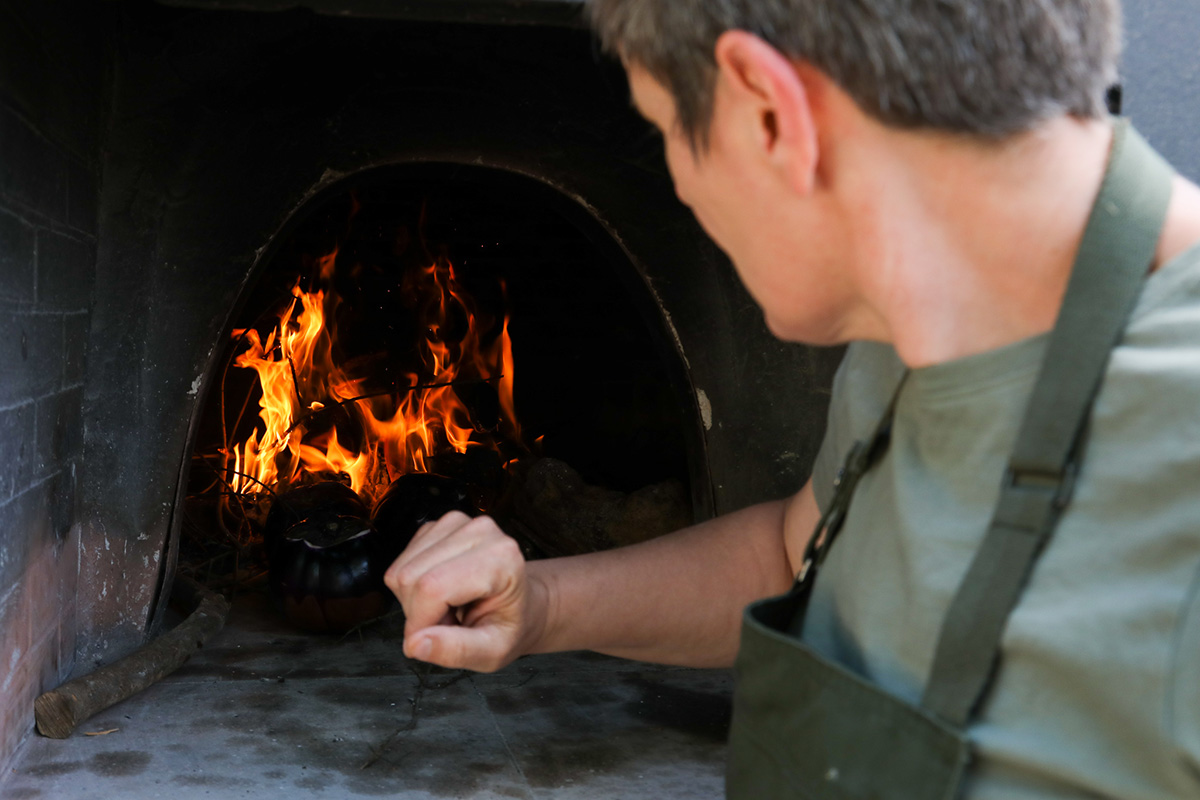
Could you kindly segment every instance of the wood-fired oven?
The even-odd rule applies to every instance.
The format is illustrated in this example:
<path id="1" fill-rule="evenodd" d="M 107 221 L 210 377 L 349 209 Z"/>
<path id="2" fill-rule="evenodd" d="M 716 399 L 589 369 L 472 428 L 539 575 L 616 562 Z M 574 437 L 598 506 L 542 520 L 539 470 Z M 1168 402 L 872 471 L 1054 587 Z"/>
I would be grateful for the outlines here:
<path id="1" fill-rule="evenodd" d="M 827 388 L 838 353 L 782 344 L 772 339 L 730 265 L 674 196 L 655 133 L 632 111 L 620 66 L 598 55 L 574 0 L 110 0 L 9 0 L 0 14 L 0 766 L 32 727 L 32 700 L 41 690 L 124 655 L 162 627 L 183 540 L 186 500 L 212 479 L 213 428 L 237 333 L 293 290 L 302 263 L 343 244 L 357 214 L 386 230 L 387 257 L 404 261 L 398 240 L 442 254 L 474 285 L 489 319 L 511 318 L 518 414 L 533 446 L 573 464 L 588 481 L 626 491 L 670 479 L 683 487 L 688 515 L 698 519 L 792 492 L 806 475 L 823 431 Z M 1126 104 L 1153 141 L 1193 175 L 1199 162 L 1183 144 L 1200 117 L 1195 75 L 1195 14 L 1181 21 L 1167 0 L 1132 3 Z M 1153 57 L 1177 53 L 1178 70 L 1160 76 Z M 347 262 L 342 282 L 364 289 Z M 387 316 L 367 328 L 386 339 Z"/>

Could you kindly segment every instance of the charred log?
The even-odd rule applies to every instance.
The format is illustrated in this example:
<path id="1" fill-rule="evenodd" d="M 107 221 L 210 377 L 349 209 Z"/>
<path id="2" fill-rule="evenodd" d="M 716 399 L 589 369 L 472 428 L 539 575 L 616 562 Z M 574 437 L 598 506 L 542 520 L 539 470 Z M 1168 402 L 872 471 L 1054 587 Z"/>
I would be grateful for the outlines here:
<path id="1" fill-rule="evenodd" d="M 555 459 L 545 458 L 535 462 L 528 468 L 513 495 L 514 530 L 528 537 L 550 557 L 573 555 L 642 542 L 686 526 L 692 522 L 687 492 L 679 481 L 669 481 L 649 486 L 628 494 L 587 484 L 578 473 L 568 465 Z"/>
<path id="2" fill-rule="evenodd" d="M 224 625 L 229 609 L 228 601 L 190 580 L 181 576 L 176 578 L 171 599 L 192 611 L 190 615 L 176 627 L 123 659 L 41 695 L 35 701 L 35 723 L 40 734 L 51 738 L 66 739 L 80 724 L 96 714 L 142 691 L 178 669 Z"/>

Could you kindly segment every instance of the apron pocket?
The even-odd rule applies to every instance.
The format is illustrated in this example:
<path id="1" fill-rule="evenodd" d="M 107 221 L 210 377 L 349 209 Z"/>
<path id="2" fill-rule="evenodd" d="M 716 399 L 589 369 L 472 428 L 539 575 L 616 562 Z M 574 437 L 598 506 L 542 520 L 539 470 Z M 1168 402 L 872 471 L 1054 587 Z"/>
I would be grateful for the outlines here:
<path id="1" fill-rule="evenodd" d="M 782 629 L 790 623 L 789 608 L 802 604 L 799 593 L 754 604 L 746 612 L 738 661 L 727 790 L 730 798 L 769 800 L 800 797 L 809 800 L 954 800 L 970 753 L 964 736 L 923 710 L 899 700 L 837 664 L 828 661 Z"/>

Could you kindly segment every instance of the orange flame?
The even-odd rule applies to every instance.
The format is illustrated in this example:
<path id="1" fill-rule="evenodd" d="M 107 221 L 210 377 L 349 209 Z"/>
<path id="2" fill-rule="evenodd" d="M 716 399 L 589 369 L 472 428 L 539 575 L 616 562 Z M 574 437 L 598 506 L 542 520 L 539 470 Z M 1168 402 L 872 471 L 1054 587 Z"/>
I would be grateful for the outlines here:
<path id="1" fill-rule="evenodd" d="M 305 292 L 297 281 L 292 299 L 264 340 L 255 328 L 234 331 L 235 338 L 244 338 L 245 348 L 234 360 L 234 366 L 255 371 L 260 392 L 258 423 L 248 437 L 225 454 L 232 489 L 239 494 L 260 494 L 268 490 L 331 477 L 343 479 L 368 502 L 373 502 L 394 478 L 404 473 L 429 471 L 428 459 L 445 449 L 464 454 L 471 447 L 499 448 L 493 433 L 478 430 L 454 387 L 461 382 L 492 382 L 498 394 L 502 432 L 516 442 L 520 436 L 513 400 L 514 368 L 508 316 L 503 321 L 501 333 L 485 345 L 473 302 L 465 293 L 449 260 L 438 258 L 403 285 L 412 293 L 426 335 L 419 347 L 423 371 L 406 375 L 407 385 L 384 395 L 364 394 L 365 380 L 353 378 L 335 361 L 337 294 L 331 289 Z M 332 286 L 337 249 L 318 260 L 319 286 Z M 459 341 L 446 340 L 452 320 L 465 319 L 467 331 Z M 348 442 L 331 420 L 341 410 L 352 423 Z"/>

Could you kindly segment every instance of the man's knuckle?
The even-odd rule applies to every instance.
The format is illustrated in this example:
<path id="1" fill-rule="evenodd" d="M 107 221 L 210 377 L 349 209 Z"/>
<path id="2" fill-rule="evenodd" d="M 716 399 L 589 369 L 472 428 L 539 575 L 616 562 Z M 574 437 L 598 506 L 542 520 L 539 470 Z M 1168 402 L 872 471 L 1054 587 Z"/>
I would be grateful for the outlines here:
<path id="1" fill-rule="evenodd" d="M 435 596 L 441 591 L 441 581 L 439 576 L 434 572 L 425 572 L 407 585 L 411 586 L 417 596 Z"/>
<path id="2" fill-rule="evenodd" d="M 389 571 L 389 575 L 393 583 L 389 583 L 396 591 L 405 592 L 413 587 L 419 576 L 410 567 L 399 567 Z"/>
<path id="3" fill-rule="evenodd" d="M 495 546 L 500 555 L 510 561 L 519 561 L 524 559 L 519 545 L 515 540 L 505 535 L 502 539 L 497 540 Z"/>
<path id="4" fill-rule="evenodd" d="M 491 518 L 486 515 L 482 515 L 469 519 L 464 526 L 464 530 L 468 531 L 477 536 L 489 536 L 499 532 L 499 528 Z"/>

